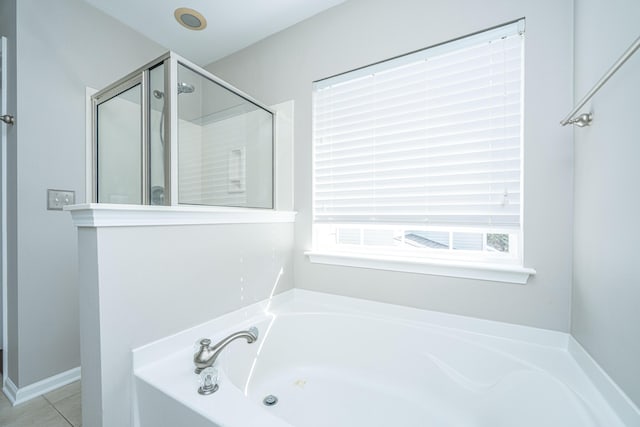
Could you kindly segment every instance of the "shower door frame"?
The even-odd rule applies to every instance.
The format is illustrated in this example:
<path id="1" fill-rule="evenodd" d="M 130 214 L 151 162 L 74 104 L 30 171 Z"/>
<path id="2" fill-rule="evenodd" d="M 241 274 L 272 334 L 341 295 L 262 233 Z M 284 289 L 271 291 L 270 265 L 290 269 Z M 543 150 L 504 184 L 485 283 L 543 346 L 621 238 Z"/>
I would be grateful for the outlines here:
<path id="1" fill-rule="evenodd" d="M 91 96 L 92 104 L 92 134 L 91 151 L 92 167 L 91 177 L 92 181 L 91 192 L 86 198 L 93 203 L 98 203 L 97 157 L 97 108 L 100 103 L 105 102 L 139 83 L 142 84 L 142 167 L 142 205 L 150 205 L 150 130 L 150 90 L 149 71 L 159 65 L 164 63 L 164 91 L 166 115 L 167 119 L 164 122 L 164 136 L 165 146 L 170 148 L 164 151 L 164 188 L 165 206 L 179 206 L 178 167 L 178 113 L 177 102 L 173 98 L 177 95 L 178 77 L 178 65 L 182 65 L 239 96 L 249 102 L 270 113 L 272 117 L 271 160 L 271 180 L 272 184 L 271 199 L 271 209 L 276 210 L 276 184 L 275 180 L 276 150 L 276 111 L 253 98 L 249 95 L 197 65 L 173 52 L 169 51 L 132 72 Z"/>
<path id="2" fill-rule="evenodd" d="M 96 94 L 92 97 L 93 102 L 92 113 L 92 123 L 98 124 L 98 107 L 102 104 L 110 101 L 127 91 L 139 85 L 141 88 L 141 133 L 140 137 L 141 141 L 141 157 L 142 161 L 141 174 L 141 203 L 145 205 L 148 197 L 146 174 L 144 173 L 146 166 L 147 157 L 146 140 L 148 132 L 146 130 L 144 125 L 147 112 L 145 105 L 145 73 L 138 75 L 113 87 L 106 91 L 100 92 Z M 94 126 L 92 148 L 92 163 L 93 196 L 94 202 L 98 203 L 98 141 L 97 126 Z"/>
<path id="3" fill-rule="evenodd" d="M 101 90 L 91 95 L 91 133 L 92 137 L 91 146 L 91 194 L 86 197 L 93 203 L 98 203 L 98 125 L 98 106 L 114 98 L 137 85 L 141 85 L 141 157 L 142 161 L 141 168 L 141 205 L 150 205 L 150 193 L 149 184 L 150 180 L 149 167 L 149 107 L 149 70 L 164 63 L 166 73 L 171 52 L 167 53 L 157 58 Z M 165 189 L 170 180 L 170 174 L 165 174 Z M 165 171 L 170 153 L 165 152 Z M 165 94 L 167 94 L 168 83 L 165 78 Z M 165 136 L 168 125 L 165 120 Z"/>

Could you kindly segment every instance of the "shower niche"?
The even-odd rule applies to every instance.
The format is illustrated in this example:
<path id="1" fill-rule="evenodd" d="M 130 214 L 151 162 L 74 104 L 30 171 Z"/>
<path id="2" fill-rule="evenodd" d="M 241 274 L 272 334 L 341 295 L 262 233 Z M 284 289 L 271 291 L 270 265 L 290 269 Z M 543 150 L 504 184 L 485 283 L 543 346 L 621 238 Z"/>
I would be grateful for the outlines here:
<path id="1" fill-rule="evenodd" d="M 92 202 L 144 205 L 194 205 L 273 208 L 274 122 L 274 111 L 203 69 L 170 51 L 92 96 L 92 169 L 93 173 Z"/>

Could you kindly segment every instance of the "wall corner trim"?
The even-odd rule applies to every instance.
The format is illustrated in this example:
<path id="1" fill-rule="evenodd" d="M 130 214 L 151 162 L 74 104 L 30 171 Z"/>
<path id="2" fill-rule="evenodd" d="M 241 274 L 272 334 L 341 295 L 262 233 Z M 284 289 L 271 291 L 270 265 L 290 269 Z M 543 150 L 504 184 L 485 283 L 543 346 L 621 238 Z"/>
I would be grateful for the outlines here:
<path id="1" fill-rule="evenodd" d="M 19 405 L 44 394 L 51 391 L 80 379 L 81 373 L 81 368 L 77 367 L 72 369 L 50 377 L 24 387 L 19 388 L 13 383 L 11 379 L 7 377 L 4 381 L 3 391 L 13 406 Z"/>
<path id="2" fill-rule="evenodd" d="M 592 357 L 571 334 L 568 344 L 568 352 L 582 369 L 588 377 L 595 385 L 610 406 L 625 425 L 630 426 L 635 426 L 640 425 L 640 409 L 634 403 L 606 372 Z"/>
<path id="3" fill-rule="evenodd" d="M 64 207 L 64 210 L 70 211 L 75 227 L 106 227 L 139 226 L 197 225 L 212 224 L 278 223 L 291 223 L 295 221 L 296 212 L 249 208 L 208 207 L 188 206 L 154 206 L 132 205 L 102 204 L 91 203 Z"/>

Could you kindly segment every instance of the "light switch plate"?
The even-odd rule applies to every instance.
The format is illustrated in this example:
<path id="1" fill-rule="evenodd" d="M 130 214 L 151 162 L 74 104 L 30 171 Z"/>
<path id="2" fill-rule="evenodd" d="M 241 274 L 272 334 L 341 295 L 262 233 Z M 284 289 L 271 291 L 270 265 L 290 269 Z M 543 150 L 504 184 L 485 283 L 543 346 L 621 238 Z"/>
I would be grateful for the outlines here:
<path id="1" fill-rule="evenodd" d="M 47 189 L 47 210 L 62 210 L 64 206 L 71 205 L 75 204 L 75 191 L 67 190 L 59 190 Z"/>

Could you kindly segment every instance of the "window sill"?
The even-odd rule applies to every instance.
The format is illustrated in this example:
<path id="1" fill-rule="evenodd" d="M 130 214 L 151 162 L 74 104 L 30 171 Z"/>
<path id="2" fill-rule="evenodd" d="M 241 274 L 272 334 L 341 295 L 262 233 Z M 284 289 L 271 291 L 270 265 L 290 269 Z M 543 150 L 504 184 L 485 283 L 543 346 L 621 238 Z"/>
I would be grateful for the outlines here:
<path id="1" fill-rule="evenodd" d="M 215 207 L 185 206 L 154 206 L 132 205 L 102 204 L 83 204 L 65 207 L 64 210 L 70 211 L 75 227 L 105 227 L 138 226 L 187 225 L 222 224 L 271 223 L 291 223 L 295 221 L 296 212 L 271 210 L 267 209 Z"/>
<path id="2" fill-rule="evenodd" d="M 473 279 L 497 282 L 525 284 L 530 276 L 537 274 L 534 269 L 517 266 L 458 261 L 440 260 L 427 260 L 414 258 L 340 253 L 332 252 L 306 251 L 305 255 L 309 257 L 310 262 L 314 263 L 374 269 L 452 277 Z"/>

